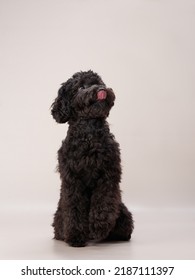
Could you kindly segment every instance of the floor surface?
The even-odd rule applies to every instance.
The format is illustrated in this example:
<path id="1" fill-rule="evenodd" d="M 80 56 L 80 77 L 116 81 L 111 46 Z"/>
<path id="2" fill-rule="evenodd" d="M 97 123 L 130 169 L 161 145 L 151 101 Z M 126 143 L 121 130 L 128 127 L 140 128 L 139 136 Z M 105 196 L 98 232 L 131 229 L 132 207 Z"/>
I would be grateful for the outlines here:
<path id="1" fill-rule="evenodd" d="M 34 209 L 29 206 L 25 208 L 21 207 L 13 207 L 10 213 L 10 207 L 4 207 L 0 214 L 1 235 L 0 242 L 0 259 L 71 259 L 138 259 L 195 259 L 195 209 L 174 209 L 170 210 L 156 209 L 133 209 L 135 224 L 135 228 L 131 242 L 118 242 L 94 244 L 92 243 L 83 248 L 72 248 L 63 242 L 52 239 L 53 231 L 51 226 L 53 213 L 48 207 L 37 207 Z"/>

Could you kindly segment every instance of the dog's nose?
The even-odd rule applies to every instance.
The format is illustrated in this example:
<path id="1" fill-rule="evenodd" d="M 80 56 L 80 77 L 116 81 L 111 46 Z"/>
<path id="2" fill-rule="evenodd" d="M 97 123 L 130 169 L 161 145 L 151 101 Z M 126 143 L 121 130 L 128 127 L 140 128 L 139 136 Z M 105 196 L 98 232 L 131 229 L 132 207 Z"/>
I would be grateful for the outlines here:
<path id="1" fill-rule="evenodd" d="M 104 90 L 102 89 L 98 91 L 97 94 L 97 98 L 98 100 L 102 100 L 106 99 L 107 96 L 107 92 Z"/>

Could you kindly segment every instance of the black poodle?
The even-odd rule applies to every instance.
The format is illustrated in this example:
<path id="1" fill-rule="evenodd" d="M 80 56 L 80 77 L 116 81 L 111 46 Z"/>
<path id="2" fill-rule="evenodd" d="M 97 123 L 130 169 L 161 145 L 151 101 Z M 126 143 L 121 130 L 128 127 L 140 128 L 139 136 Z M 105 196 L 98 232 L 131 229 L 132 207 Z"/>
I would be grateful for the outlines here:
<path id="1" fill-rule="evenodd" d="M 58 169 L 61 179 L 61 188 L 60 197 L 57 210 L 55 214 L 53 223 L 55 239 L 66 241 L 69 245 L 77 247 L 85 246 L 88 241 L 117 240 L 129 241 L 133 230 L 133 220 L 131 214 L 121 200 L 121 194 L 119 186 L 121 178 L 121 170 L 119 145 L 115 140 L 114 136 L 110 132 L 106 119 L 112 106 L 114 105 L 115 96 L 111 88 L 107 88 L 99 75 L 90 70 L 86 72 L 79 72 L 73 75 L 67 82 L 63 83 L 53 104 L 51 112 L 55 120 L 59 123 L 63 123 L 68 122 L 69 126 L 66 138 L 58 152 Z"/>

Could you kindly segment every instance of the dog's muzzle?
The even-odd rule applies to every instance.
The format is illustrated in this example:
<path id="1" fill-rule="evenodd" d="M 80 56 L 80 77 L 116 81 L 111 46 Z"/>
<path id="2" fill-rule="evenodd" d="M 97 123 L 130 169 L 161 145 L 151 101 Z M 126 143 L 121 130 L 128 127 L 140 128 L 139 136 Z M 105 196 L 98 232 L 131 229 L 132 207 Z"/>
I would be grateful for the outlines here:
<path id="1" fill-rule="evenodd" d="M 107 94 L 106 90 L 101 89 L 101 91 L 100 89 L 97 93 L 97 99 L 100 100 L 105 100 L 107 96 Z"/>

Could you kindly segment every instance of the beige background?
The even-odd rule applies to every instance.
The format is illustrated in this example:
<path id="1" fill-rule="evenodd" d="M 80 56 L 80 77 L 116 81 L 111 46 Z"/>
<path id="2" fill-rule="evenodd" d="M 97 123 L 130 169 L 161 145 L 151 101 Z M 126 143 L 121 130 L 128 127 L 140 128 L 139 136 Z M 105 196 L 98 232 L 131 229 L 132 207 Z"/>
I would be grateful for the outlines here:
<path id="1" fill-rule="evenodd" d="M 50 248 L 51 243 L 63 250 L 60 244 L 50 240 L 53 231 L 49 226 L 58 201 L 60 183 L 59 176 L 55 172 L 57 150 L 66 134 L 67 125 L 57 125 L 51 116 L 49 108 L 57 93 L 59 86 L 76 71 L 92 69 L 100 74 L 107 85 L 114 89 L 117 99 L 108 121 L 121 147 L 123 171 L 123 179 L 121 185 L 125 202 L 135 214 L 137 229 L 132 243 L 134 255 L 121 253 L 117 258 L 174 258 L 178 257 L 193 258 L 195 245 L 193 235 L 195 231 L 195 216 L 193 210 L 195 206 L 195 109 L 194 79 L 195 51 L 195 2 L 188 0 L 131 0 L 70 0 L 26 0 L 0 0 L 1 65 L 0 100 L 1 143 L 0 147 L 1 163 L 0 190 L 2 240 L 1 258 L 65 258 L 63 254 Z M 170 217 L 169 210 L 175 213 L 169 225 L 176 219 L 178 228 L 186 228 L 177 217 L 183 213 L 185 221 L 189 221 L 188 230 L 180 235 L 187 238 L 188 247 L 183 243 L 184 254 L 179 255 L 176 249 L 175 254 L 169 244 L 169 254 L 158 254 L 149 230 L 159 222 L 159 233 L 164 230 L 161 222 L 165 222 Z M 46 237 L 48 242 L 42 251 L 31 250 L 29 243 L 40 248 L 40 235 L 43 244 Z M 166 248 L 160 236 L 156 244 Z M 108 251 L 102 255 L 108 258 L 114 255 Z M 147 232 L 149 240 L 143 241 L 143 233 Z M 175 241 L 175 233 L 179 231 L 174 228 L 171 236 Z M 66 258 L 74 257 L 67 246 L 69 254 Z M 159 218 L 152 215 L 160 210 Z M 151 213 L 147 224 L 147 211 Z M 90 258 L 86 252 L 85 258 Z"/>

